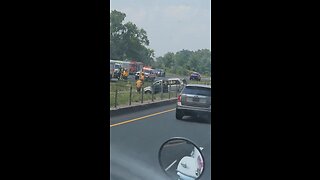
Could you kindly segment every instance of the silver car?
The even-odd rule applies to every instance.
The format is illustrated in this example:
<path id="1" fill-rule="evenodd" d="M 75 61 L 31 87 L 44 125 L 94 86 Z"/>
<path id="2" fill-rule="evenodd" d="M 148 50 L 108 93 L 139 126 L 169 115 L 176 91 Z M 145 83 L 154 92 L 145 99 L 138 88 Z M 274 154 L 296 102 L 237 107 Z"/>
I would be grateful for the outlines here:
<path id="1" fill-rule="evenodd" d="M 183 82 L 184 81 L 178 78 L 165 78 L 161 80 L 159 80 L 153 83 L 153 88 L 150 86 L 144 88 L 144 92 L 147 94 L 150 93 L 148 94 L 155 93 L 153 94 L 161 93 L 161 83 L 165 81 L 167 83 L 164 85 L 164 89 L 163 91 L 164 93 L 168 93 L 168 91 L 173 92 L 180 92 L 186 84 L 187 83 Z"/>
<path id="2" fill-rule="evenodd" d="M 185 115 L 194 116 L 200 116 L 204 115 L 210 118 L 211 120 L 211 86 L 209 85 L 191 84 L 187 84 L 184 88 L 178 97 L 177 101 L 176 110 L 176 119 L 177 119 L 181 120 Z"/>

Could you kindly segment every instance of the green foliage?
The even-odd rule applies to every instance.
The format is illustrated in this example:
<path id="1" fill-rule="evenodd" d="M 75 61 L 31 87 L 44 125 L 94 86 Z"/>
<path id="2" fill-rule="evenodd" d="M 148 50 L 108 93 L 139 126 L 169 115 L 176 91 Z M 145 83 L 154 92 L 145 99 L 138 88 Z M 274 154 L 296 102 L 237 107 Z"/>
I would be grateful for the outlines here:
<path id="1" fill-rule="evenodd" d="M 121 60 L 130 59 L 134 59 L 148 65 L 154 64 L 154 51 L 147 47 L 150 43 L 147 36 L 147 32 L 143 29 L 138 28 L 135 24 L 131 22 L 123 23 L 123 22 L 127 14 L 114 10 L 110 14 L 110 59 L 123 59 Z"/>
<path id="2" fill-rule="evenodd" d="M 162 56 L 157 58 L 155 64 L 159 67 L 166 69 L 169 73 L 172 73 L 182 75 L 188 75 L 193 71 L 199 72 L 200 73 L 204 75 L 210 75 L 211 73 L 211 51 L 207 49 L 203 49 L 196 51 L 182 50 L 176 53 L 171 53 L 173 52 L 166 53 L 162 58 Z"/>
<path id="3" fill-rule="evenodd" d="M 149 44 L 150 43 L 148 39 L 147 32 L 143 29 L 138 28 L 134 23 L 130 22 L 124 23 L 124 18 L 125 20 L 127 14 L 114 10 L 110 14 L 110 59 L 118 59 L 123 60 L 128 59 L 132 59 L 145 63 L 143 64 L 163 69 L 170 73 L 178 74 L 183 75 L 189 75 L 191 71 L 196 71 L 204 75 L 209 75 L 211 72 L 211 51 L 207 49 L 203 49 L 195 51 L 183 50 L 176 53 L 168 52 L 162 57 L 158 57 L 155 62 L 154 50 L 148 48 Z"/>

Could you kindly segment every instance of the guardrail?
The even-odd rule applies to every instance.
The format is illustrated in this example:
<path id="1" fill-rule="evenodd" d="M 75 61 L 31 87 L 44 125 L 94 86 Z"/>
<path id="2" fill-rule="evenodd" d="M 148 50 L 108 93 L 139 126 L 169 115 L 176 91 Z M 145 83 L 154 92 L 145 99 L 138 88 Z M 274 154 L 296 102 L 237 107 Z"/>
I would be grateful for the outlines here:
<path id="1" fill-rule="evenodd" d="M 110 107 L 112 108 L 116 108 L 119 106 L 128 106 L 147 103 L 162 100 L 176 98 L 182 89 L 183 88 L 179 85 L 178 87 L 169 85 L 165 86 L 162 83 L 160 89 L 162 90 L 156 89 L 160 92 L 155 93 L 155 87 L 152 82 L 145 82 L 141 88 L 140 92 L 137 91 L 135 85 L 126 81 L 129 83 L 125 84 L 121 84 L 115 83 L 111 89 L 110 87 Z M 204 84 L 211 85 L 211 81 L 190 81 L 192 82 L 188 82 L 188 84 Z M 151 93 L 149 94 L 144 93 L 144 88 L 150 86 L 151 86 Z"/>
<path id="2" fill-rule="evenodd" d="M 135 87 L 131 85 L 127 91 L 125 90 L 119 91 L 118 89 L 114 90 L 116 91 L 110 92 L 110 107 L 115 107 L 115 108 L 122 105 L 128 105 L 130 106 L 134 104 L 140 104 L 158 101 L 168 99 L 177 98 L 178 95 L 182 88 L 179 84 L 178 88 L 174 88 L 170 85 L 164 86 L 163 83 L 160 87 L 160 92 L 155 93 L 155 86 L 151 85 L 151 93 L 145 93 L 145 88 L 146 87 L 142 86 L 140 92 L 137 91 Z"/>

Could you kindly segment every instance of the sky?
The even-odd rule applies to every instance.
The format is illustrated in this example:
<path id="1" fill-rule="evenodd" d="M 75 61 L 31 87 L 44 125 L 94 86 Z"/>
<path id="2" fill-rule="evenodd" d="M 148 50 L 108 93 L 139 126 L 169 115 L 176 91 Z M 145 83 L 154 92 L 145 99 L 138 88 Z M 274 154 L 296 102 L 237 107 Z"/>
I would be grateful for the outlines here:
<path id="1" fill-rule="evenodd" d="M 211 49 L 211 0 L 110 0 L 110 11 L 115 10 L 120 11 L 126 14 L 125 22 L 131 21 L 139 27 L 145 29 L 150 42 L 149 47 L 155 51 L 155 57 L 163 56 L 165 54 L 169 52 L 175 53 L 184 49 L 194 51 L 201 49 Z"/>

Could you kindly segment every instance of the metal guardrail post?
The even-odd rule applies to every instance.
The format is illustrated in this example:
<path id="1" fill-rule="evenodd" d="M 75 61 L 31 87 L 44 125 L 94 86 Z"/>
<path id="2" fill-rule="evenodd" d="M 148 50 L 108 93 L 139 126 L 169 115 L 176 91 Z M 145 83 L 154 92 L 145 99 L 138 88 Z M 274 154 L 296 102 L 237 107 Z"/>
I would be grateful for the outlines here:
<path id="1" fill-rule="evenodd" d="M 178 90 L 180 89 L 176 88 L 176 96 L 177 98 Z"/>
<path id="2" fill-rule="evenodd" d="M 118 90 L 116 88 L 115 97 L 115 109 L 117 106 L 117 100 Z"/>
<path id="3" fill-rule="evenodd" d="M 129 105 L 131 105 L 131 104 L 132 98 L 131 100 L 132 96 L 132 84 L 130 87 L 129 100 Z"/>
<path id="4" fill-rule="evenodd" d="M 169 95 L 168 94 L 170 100 L 171 87 L 171 85 L 170 83 L 168 91 Z"/>
<path id="5" fill-rule="evenodd" d="M 154 85 L 151 85 L 151 90 L 152 102 L 154 102 Z"/>
<path id="6" fill-rule="evenodd" d="M 144 91 L 144 87 L 142 85 L 141 92 L 141 102 L 143 105 L 143 99 Z"/>
<path id="7" fill-rule="evenodd" d="M 163 81 L 161 81 L 161 101 L 163 98 Z"/>

